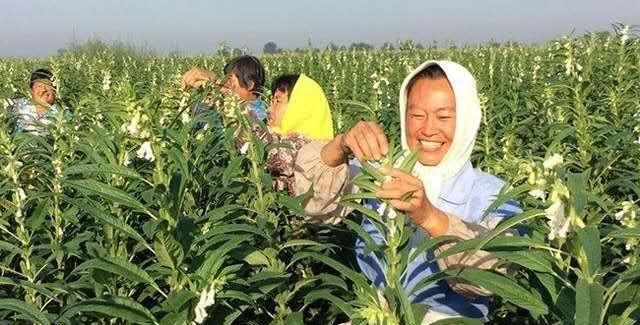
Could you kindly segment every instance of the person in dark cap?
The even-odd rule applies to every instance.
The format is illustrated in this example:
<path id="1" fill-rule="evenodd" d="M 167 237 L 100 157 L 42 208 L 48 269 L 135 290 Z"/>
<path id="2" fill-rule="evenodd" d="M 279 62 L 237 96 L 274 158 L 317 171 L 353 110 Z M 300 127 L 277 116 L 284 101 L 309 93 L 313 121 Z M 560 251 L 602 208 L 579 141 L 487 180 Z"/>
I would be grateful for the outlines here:
<path id="1" fill-rule="evenodd" d="M 248 55 L 243 55 L 231 59 L 226 64 L 223 70 L 226 78 L 226 81 L 221 81 L 214 72 L 196 67 L 191 69 L 184 74 L 182 78 L 182 84 L 183 88 L 199 88 L 207 82 L 211 82 L 221 88 L 224 93 L 235 95 L 246 104 L 247 112 L 251 117 L 262 122 L 266 122 L 267 118 L 267 105 L 261 98 L 265 82 L 265 71 L 264 67 L 258 58 Z"/>
<path id="2" fill-rule="evenodd" d="M 50 70 L 41 68 L 32 72 L 29 78 L 28 82 L 30 98 L 20 98 L 15 100 L 10 108 L 15 120 L 14 132 L 31 132 L 41 134 L 43 133 L 47 124 L 50 124 L 55 115 L 56 115 L 64 110 L 58 107 L 56 103 L 57 90 L 54 81 L 54 77 Z"/>

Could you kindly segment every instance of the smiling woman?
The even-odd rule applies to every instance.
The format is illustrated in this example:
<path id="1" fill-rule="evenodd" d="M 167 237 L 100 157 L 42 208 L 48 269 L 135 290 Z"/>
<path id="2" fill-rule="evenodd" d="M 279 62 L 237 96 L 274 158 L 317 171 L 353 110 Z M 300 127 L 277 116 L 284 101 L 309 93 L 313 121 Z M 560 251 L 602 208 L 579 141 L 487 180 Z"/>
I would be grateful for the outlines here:
<path id="1" fill-rule="evenodd" d="M 418 151 L 418 162 L 410 173 L 394 168 L 381 168 L 380 172 L 388 178 L 375 193 L 376 198 L 363 201 L 366 207 L 377 212 L 384 218 L 390 218 L 381 199 L 408 216 L 414 231 L 409 240 L 410 247 L 417 248 L 429 238 L 449 235 L 465 239 L 475 238 L 491 229 L 503 219 L 520 211 L 516 203 L 508 202 L 495 210 L 487 211 L 504 184 L 502 180 L 473 168 L 470 157 L 480 123 L 481 110 L 473 76 L 463 67 L 456 63 L 447 61 L 428 61 L 408 75 L 402 85 L 400 93 L 401 142 L 404 149 Z M 305 193 L 311 185 L 314 189 L 314 196 L 306 206 L 306 212 L 316 217 L 316 221 L 336 223 L 350 211 L 337 205 L 339 197 L 356 190 L 347 186 L 352 175 L 346 170 L 357 171 L 362 162 L 378 160 L 389 151 L 388 140 L 380 126 L 373 122 L 359 122 L 355 127 L 327 142 L 312 142 L 301 149 L 296 160 L 296 184 L 298 193 Z M 443 280 L 423 287 L 418 284 L 428 277 L 450 267 L 467 266 L 488 269 L 498 261 L 489 253 L 480 251 L 470 255 L 457 255 L 435 260 L 435 251 L 430 249 L 420 254 L 407 265 L 400 282 L 412 302 L 430 305 L 424 323 L 460 315 L 485 320 L 488 312 L 488 291 L 466 284 Z M 361 270 L 373 284 L 379 287 L 393 286 L 393 280 L 389 278 L 386 257 L 367 249 L 363 238 L 356 242 L 356 257 Z M 378 245 L 384 245 L 387 234 L 378 228 L 367 218 L 363 218 L 362 227 Z M 354 155 L 357 160 L 349 160 L 350 155 Z"/>
<path id="2" fill-rule="evenodd" d="M 420 148 L 419 159 L 422 164 L 429 166 L 435 166 L 443 159 L 453 140 L 456 126 L 456 119 L 455 98 L 453 94 L 453 90 L 446 77 L 443 70 L 438 65 L 431 65 L 417 75 L 408 85 L 408 102 L 405 121 L 407 129 L 407 141 L 410 148 Z"/>

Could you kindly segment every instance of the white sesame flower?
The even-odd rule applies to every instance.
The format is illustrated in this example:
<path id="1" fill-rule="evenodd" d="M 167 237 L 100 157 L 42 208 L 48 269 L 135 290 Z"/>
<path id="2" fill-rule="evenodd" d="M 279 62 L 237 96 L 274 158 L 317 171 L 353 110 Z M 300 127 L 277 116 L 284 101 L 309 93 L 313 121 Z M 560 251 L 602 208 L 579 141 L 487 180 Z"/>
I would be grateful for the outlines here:
<path id="1" fill-rule="evenodd" d="M 569 230 L 570 222 L 566 217 L 565 212 L 565 203 L 561 200 L 557 200 L 545 210 L 547 215 L 550 231 L 548 235 L 549 240 L 553 240 L 557 238 L 561 238 L 562 239 L 566 238 L 567 234 Z"/>
<path id="2" fill-rule="evenodd" d="M 62 165 L 61 161 L 57 159 L 56 159 L 52 161 L 52 166 L 53 164 L 55 174 L 58 175 L 62 175 L 61 165 Z"/>
<path id="3" fill-rule="evenodd" d="M 217 291 L 223 283 L 223 281 L 215 280 L 208 286 L 203 289 L 200 294 L 200 298 L 195 308 L 194 307 L 195 318 L 192 324 L 201 324 L 207 319 L 208 315 L 206 309 L 215 303 L 215 296 Z"/>
<path id="4" fill-rule="evenodd" d="M 562 156 L 558 154 L 553 154 L 552 156 L 546 159 L 543 163 L 543 167 L 546 169 L 552 169 L 561 164 L 564 162 Z"/>
<path id="5" fill-rule="evenodd" d="M 243 144 L 239 151 L 240 151 L 240 153 L 244 155 L 245 154 L 246 154 L 249 148 L 249 143 L 247 142 Z"/>
<path id="6" fill-rule="evenodd" d="M 104 72 L 103 70 L 103 78 L 102 87 L 103 91 L 108 91 L 111 87 L 111 76 L 109 72 L 105 70 Z"/>
<path id="7" fill-rule="evenodd" d="M 18 198 L 22 201 L 26 200 L 27 197 L 26 194 L 22 188 L 18 188 L 17 191 Z"/>
<path id="8" fill-rule="evenodd" d="M 191 117 L 189 113 L 185 112 L 184 111 L 181 115 L 181 120 L 183 124 L 187 124 L 191 121 Z"/>
<path id="9" fill-rule="evenodd" d="M 133 136 L 137 136 L 140 130 L 139 129 L 140 114 L 138 113 L 137 113 L 133 115 L 133 117 L 129 123 L 126 123 L 121 126 L 121 130 L 124 131 L 128 132 L 129 134 Z"/>
<path id="10" fill-rule="evenodd" d="M 629 25 L 625 25 L 621 32 L 621 34 L 620 41 L 622 45 L 625 45 L 626 43 L 629 39 L 630 30 L 630 26 Z"/>
<path id="11" fill-rule="evenodd" d="M 125 167 L 126 166 L 129 166 L 131 162 L 130 156 L 128 155 L 127 155 L 123 163 Z"/>
<path id="12" fill-rule="evenodd" d="M 154 161 L 155 159 L 151 145 L 151 144 L 148 140 L 141 145 L 139 149 L 136 153 L 138 158 L 143 159 L 150 161 Z"/>
<path id="13" fill-rule="evenodd" d="M 531 196 L 537 199 L 539 199 L 543 201 L 546 199 L 546 193 L 544 190 L 540 189 L 533 189 L 528 192 Z"/>

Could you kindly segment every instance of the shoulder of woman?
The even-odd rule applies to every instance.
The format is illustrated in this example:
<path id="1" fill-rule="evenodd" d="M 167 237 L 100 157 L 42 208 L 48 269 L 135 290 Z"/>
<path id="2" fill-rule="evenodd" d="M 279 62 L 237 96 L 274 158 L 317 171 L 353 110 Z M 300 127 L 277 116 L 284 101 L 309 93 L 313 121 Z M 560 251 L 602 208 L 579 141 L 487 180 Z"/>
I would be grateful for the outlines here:
<path id="1" fill-rule="evenodd" d="M 475 180 L 473 186 L 474 192 L 480 195 L 493 196 L 497 195 L 504 186 L 505 186 L 506 182 L 500 178 L 489 173 L 482 171 L 476 168 L 474 171 L 476 175 Z"/>
<path id="2" fill-rule="evenodd" d="M 476 195 L 478 199 L 484 203 L 483 210 L 486 210 L 498 196 L 506 184 L 506 182 L 500 178 L 489 173 L 478 170 L 475 170 L 477 175 L 476 181 L 474 183 L 473 195 Z M 505 217 L 517 214 L 521 211 L 519 202 L 512 199 L 510 199 L 489 213 L 495 216 L 501 217 Z"/>

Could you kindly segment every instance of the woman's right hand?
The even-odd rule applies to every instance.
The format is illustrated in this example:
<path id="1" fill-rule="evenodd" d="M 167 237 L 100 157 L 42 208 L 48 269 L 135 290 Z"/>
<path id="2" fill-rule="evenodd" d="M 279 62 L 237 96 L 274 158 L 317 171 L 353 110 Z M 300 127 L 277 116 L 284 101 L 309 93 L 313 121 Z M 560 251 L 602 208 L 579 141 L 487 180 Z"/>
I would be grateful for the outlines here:
<path id="1" fill-rule="evenodd" d="M 359 161 L 371 161 L 380 160 L 388 151 L 388 140 L 380 126 L 376 122 L 360 121 L 353 127 L 343 134 L 340 134 L 332 141 L 323 148 L 322 157 L 323 161 L 328 165 L 334 167 L 347 161 L 349 155 L 353 154 Z"/>
<path id="2" fill-rule="evenodd" d="M 381 127 L 376 122 L 360 121 L 353 127 L 344 134 L 341 140 L 341 147 L 345 155 L 354 154 L 358 160 L 367 161 L 380 160 L 383 156 L 387 154 L 388 148 L 388 141 Z"/>
<path id="3" fill-rule="evenodd" d="M 212 82 L 216 82 L 217 78 L 215 74 L 211 71 L 195 67 L 185 73 L 182 77 L 182 87 L 185 88 L 191 87 L 192 88 L 198 88 L 202 86 L 206 81 Z"/>

